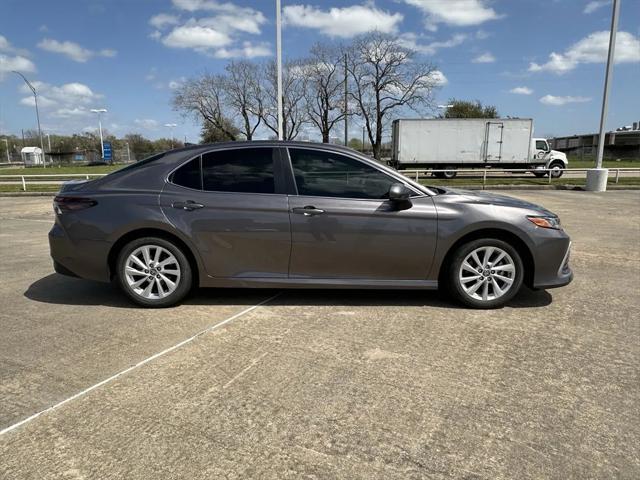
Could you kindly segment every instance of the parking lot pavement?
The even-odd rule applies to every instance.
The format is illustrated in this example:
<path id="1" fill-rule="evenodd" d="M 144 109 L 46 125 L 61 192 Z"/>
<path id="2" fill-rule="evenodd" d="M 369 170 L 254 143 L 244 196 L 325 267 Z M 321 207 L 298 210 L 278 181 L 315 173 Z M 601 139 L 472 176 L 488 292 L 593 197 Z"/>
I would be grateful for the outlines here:
<path id="1" fill-rule="evenodd" d="M 0 430 L 73 395 L 227 318 L 230 322 L 0 436 L 0 478 L 405 478 L 640 478 L 640 326 L 639 322 L 640 192 L 619 191 L 602 194 L 550 191 L 509 193 L 542 204 L 559 213 L 573 240 L 572 262 L 576 280 L 564 289 L 537 292 L 523 291 L 508 307 L 493 312 L 458 309 L 433 292 L 285 291 L 266 304 L 232 318 L 275 292 L 202 290 L 179 308 L 158 311 L 131 308 L 113 287 L 52 275 L 45 239 L 51 219 L 49 199 L 0 199 L 1 308 L 0 315 Z"/>

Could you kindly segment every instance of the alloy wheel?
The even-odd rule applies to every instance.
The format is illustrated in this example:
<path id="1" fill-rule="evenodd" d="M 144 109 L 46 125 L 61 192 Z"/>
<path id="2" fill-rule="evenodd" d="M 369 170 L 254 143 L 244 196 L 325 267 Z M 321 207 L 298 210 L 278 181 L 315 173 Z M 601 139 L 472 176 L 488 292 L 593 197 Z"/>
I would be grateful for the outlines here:
<path id="1" fill-rule="evenodd" d="M 163 299 L 172 294 L 178 287 L 181 277 L 180 266 L 175 256 L 167 249 L 158 245 L 142 245 L 134 250 L 127 258 L 124 272 L 127 285 L 135 294 L 146 299 L 153 300 Z"/>
<path id="2" fill-rule="evenodd" d="M 510 255 L 500 248 L 492 246 L 484 246 L 476 249 L 467 255 L 461 265 L 458 276 L 461 287 L 468 296 L 476 300 L 485 301 L 495 300 L 505 295 L 513 286 L 516 276 L 516 264 Z"/>

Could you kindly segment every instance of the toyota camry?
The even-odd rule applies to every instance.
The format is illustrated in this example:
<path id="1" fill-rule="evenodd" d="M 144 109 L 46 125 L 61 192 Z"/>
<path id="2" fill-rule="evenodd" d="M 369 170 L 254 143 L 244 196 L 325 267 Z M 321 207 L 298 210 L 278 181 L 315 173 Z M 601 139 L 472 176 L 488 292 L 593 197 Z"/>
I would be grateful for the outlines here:
<path id="1" fill-rule="evenodd" d="M 145 307 L 167 307 L 181 301 L 195 287 L 417 289 L 441 289 L 466 306 L 478 308 L 498 308 L 513 298 L 524 284 L 536 290 L 564 286 L 573 279 L 569 263 L 570 241 L 556 214 L 536 205 L 502 195 L 423 186 L 351 149 L 331 145 L 293 142 L 257 141 L 195 146 L 171 151 L 137 162 L 96 180 L 65 184 L 54 200 L 55 223 L 49 234 L 51 254 L 56 272 L 92 280 L 117 283 L 128 298 Z"/>

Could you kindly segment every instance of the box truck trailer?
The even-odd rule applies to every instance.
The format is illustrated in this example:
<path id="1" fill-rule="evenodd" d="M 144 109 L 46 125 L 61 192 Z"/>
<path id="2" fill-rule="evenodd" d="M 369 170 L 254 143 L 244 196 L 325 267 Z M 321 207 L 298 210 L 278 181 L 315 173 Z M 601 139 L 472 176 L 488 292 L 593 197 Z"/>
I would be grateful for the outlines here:
<path id="1" fill-rule="evenodd" d="M 398 169 L 423 168 L 446 171 L 433 173 L 438 177 L 451 178 L 456 177 L 456 170 L 460 168 L 484 168 L 525 169 L 541 177 L 549 174 L 553 177 L 560 177 L 568 164 L 566 154 L 551 149 L 546 139 L 533 137 L 533 119 L 396 119 L 392 125 L 392 155 L 390 165 Z"/>

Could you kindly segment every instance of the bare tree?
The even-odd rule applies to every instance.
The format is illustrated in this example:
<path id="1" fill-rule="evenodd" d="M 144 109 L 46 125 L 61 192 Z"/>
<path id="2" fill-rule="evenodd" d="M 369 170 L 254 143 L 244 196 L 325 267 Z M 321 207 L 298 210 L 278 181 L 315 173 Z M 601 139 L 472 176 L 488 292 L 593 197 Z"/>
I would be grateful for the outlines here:
<path id="1" fill-rule="evenodd" d="M 228 102 L 226 95 L 227 80 L 223 75 L 217 75 L 206 74 L 199 78 L 190 79 L 177 89 L 173 98 L 174 109 L 196 116 L 205 124 L 209 123 L 215 129 L 221 132 L 229 140 L 234 141 L 238 139 L 238 129 L 228 120 L 233 117 L 227 106 Z"/>
<path id="2" fill-rule="evenodd" d="M 237 62 L 232 62 L 226 67 L 227 75 L 224 85 L 227 103 L 230 109 L 240 116 L 242 120 L 242 128 L 240 128 L 247 140 L 252 140 L 255 132 L 260 125 L 264 115 L 264 97 L 263 88 L 260 81 L 260 69 L 257 64 L 246 61 L 241 61 Z"/>
<path id="3" fill-rule="evenodd" d="M 302 128 L 309 120 L 307 115 L 305 90 L 306 88 L 305 63 L 298 61 L 286 63 L 283 67 L 283 140 L 293 140 L 298 136 Z M 264 87 L 266 102 L 270 106 L 265 108 L 263 114 L 263 120 L 266 126 L 275 133 L 278 134 L 277 115 L 277 70 L 275 62 L 269 62 L 264 66 L 265 72 L 265 83 Z"/>
<path id="4" fill-rule="evenodd" d="M 344 91 L 344 55 L 337 49 L 320 44 L 315 44 L 311 50 L 311 56 L 304 67 L 307 80 L 306 97 L 306 103 L 309 120 L 320 130 L 323 143 L 328 143 L 330 139 L 330 134 L 335 125 L 344 120 L 347 113 L 345 106 Z"/>
<path id="5" fill-rule="evenodd" d="M 353 43 L 345 48 L 348 59 L 347 69 L 351 80 L 349 96 L 354 100 L 364 121 L 369 140 L 372 146 L 375 159 L 380 159 L 383 133 L 385 122 L 392 111 L 404 108 L 419 111 L 433 107 L 433 91 L 437 84 L 436 68 L 430 64 L 416 61 L 414 51 L 403 46 L 398 38 L 377 32 L 358 37 Z"/>

